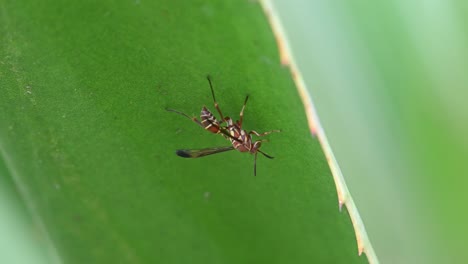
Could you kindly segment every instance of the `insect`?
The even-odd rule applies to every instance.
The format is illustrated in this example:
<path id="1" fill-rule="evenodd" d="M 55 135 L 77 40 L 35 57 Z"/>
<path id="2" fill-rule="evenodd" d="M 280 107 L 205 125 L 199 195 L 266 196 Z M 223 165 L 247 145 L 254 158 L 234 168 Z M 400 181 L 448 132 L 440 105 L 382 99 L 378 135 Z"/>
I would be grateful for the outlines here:
<path id="1" fill-rule="evenodd" d="M 204 106 L 202 107 L 200 115 L 200 121 L 195 117 L 191 117 L 184 113 L 172 109 L 166 108 L 167 111 L 173 112 L 188 118 L 211 133 L 220 134 L 231 142 L 231 146 L 200 149 L 181 149 L 176 151 L 176 154 L 181 157 L 188 158 L 196 158 L 219 153 L 235 149 L 241 152 L 248 152 L 255 155 L 254 162 L 254 174 L 256 177 L 256 167 L 257 155 L 259 152 L 269 159 L 275 158 L 260 150 L 262 142 L 269 141 L 265 139 L 253 141 L 251 134 L 261 137 L 274 132 L 280 132 L 280 130 L 274 130 L 262 133 L 259 133 L 253 130 L 248 132 L 242 128 L 243 117 L 246 104 L 249 97 L 247 95 L 240 113 L 240 117 L 238 121 L 234 122 L 229 116 L 224 117 L 216 100 L 212 82 L 210 77 L 208 74 L 207 79 L 209 83 L 215 107 L 220 116 L 220 121 Z M 221 125 L 226 122 L 225 126 Z"/>

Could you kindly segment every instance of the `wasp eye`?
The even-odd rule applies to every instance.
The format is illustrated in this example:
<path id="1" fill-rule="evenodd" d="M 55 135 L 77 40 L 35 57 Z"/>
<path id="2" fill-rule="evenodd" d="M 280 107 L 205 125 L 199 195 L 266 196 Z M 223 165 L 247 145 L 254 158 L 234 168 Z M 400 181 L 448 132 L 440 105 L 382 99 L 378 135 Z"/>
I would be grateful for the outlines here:
<path id="1" fill-rule="evenodd" d="M 261 141 L 256 141 L 254 144 L 254 148 L 257 149 L 261 146 Z"/>

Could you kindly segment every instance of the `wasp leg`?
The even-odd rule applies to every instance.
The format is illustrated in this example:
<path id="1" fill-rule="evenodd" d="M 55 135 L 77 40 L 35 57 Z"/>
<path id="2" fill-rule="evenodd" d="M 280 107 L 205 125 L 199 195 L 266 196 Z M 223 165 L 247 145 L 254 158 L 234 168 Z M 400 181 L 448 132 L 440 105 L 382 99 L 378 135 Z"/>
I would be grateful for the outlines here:
<path id="1" fill-rule="evenodd" d="M 240 113 L 240 118 L 239 123 L 238 123 L 240 128 L 242 128 L 242 124 L 243 120 L 244 111 L 247 101 L 249 97 L 248 95 L 247 95 L 244 102 L 243 106 Z"/>
<path id="2" fill-rule="evenodd" d="M 255 134 L 257 136 L 263 136 L 267 135 L 271 133 L 277 132 L 281 132 L 280 130 L 276 130 L 268 131 L 263 133 L 259 133 L 253 130 L 248 133 L 250 134 Z"/>
<path id="3" fill-rule="evenodd" d="M 220 115 L 221 119 L 220 123 L 224 122 L 224 117 L 220 109 L 217 100 L 216 102 L 213 86 L 211 80 L 210 74 L 209 76 L 208 74 L 207 79 L 209 83 L 212 94 L 213 99 L 214 103 L 214 105 Z"/>
<path id="4" fill-rule="evenodd" d="M 198 120 L 197 119 L 196 117 L 191 117 L 186 114 L 182 112 L 180 112 L 176 110 L 168 108 L 166 108 L 167 111 L 176 113 L 180 115 L 184 116 L 191 120 L 203 128 L 205 128 L 202 123 Z"/>

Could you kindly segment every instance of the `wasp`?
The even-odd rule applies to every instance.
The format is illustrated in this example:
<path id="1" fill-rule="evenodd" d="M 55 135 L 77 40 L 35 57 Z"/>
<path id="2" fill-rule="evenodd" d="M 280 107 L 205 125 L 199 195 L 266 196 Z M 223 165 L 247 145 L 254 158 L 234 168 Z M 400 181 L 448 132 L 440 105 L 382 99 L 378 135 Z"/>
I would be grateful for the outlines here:
<path id="1" fill-rule="evenodd" d="M 263 139 L 254 141 L 251 136 L 254 135 L 261 137 L 276 132 L 280 132 L 280 130 L 275 130 L 259 133 L 253 130 L 248 132 L 242 128 L 244 112 L 245 107 L 249 97 L 247 94 L 238 119 L 235 123 L 229 116 L 224 117 L 216 99 L 211 79 L 209 75 L 207 77 L 211 91 L 214 103 L 214 106 L 219 114 L 220 118 L 219 121 L 206 106 L 202 107 L 199 120 L 195 117 L 191 117 L 184 113 L 173 109 L 166 108 L 167 111 L 173 112 L 183 116 L 191 120 L 206 130 L 212 133 L 221 135 L 231 142 L 231 146 L 200 149 L 181 149 L 176 151 L 176 154 L 181 157 L 188 158 L 197 158 L 219 153 L 235 149 L 241 152 L 248 152 L 254 155 L 254 176 L 256 176 L 256 170 L 257 154 L 260 153 L 270 159 L 275 158 L 260 150 L 262 143 L 269 140 Z"/>

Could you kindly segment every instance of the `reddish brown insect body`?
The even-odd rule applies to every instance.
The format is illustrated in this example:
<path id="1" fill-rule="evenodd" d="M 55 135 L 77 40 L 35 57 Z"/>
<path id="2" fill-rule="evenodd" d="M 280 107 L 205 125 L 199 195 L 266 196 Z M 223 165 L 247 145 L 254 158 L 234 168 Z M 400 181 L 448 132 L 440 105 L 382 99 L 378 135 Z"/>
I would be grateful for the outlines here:
<path id="1" fill-rule="evenodd" d="M 184 116 L 188 118 L 210 132 L 222 135 L 231 142 L 232 146 L 226 147 L 220 147 L 195 150 L 184 149 L 176 151 L 176 154 L 182 157 L 189 158 L 197 158 L 230 150 L 235 149 L 241 152 L 249 152 L 255 155 L 254 164 L 254 175 L 256 175 L 256 161 L 258 152 L 262 153 L 265 157 L 272 159 L 273 157 L 265 153 L 260 150 L 261 143 L 268 140 L 261 140 L 253 141 L 251 135 L 254 134 L 257 136 L 264 136 L 273 132 L 280 132 L 279 130 L 275 130 L 262 133 L 259 133 L 255 131 L 246 132 L 242 127 L 243 115 L 248 96 L 246 96 L 240 115 L 240 119 L 235 122 L 229 117 L 224 117 L 217 103 L 210 77 L 207 76 L 210 86 L 215 107 L 220 115 L 220 121 L 218 121 L 214 115 L 204 106 L 201 111 L 200 116 L 201 122 L 195 117 L 191 117 L 181 112 L 171 109 L 167 109 L 167 110 Z M 226 123 L 226 126 L 222 126 L 223 123 Z"/>

